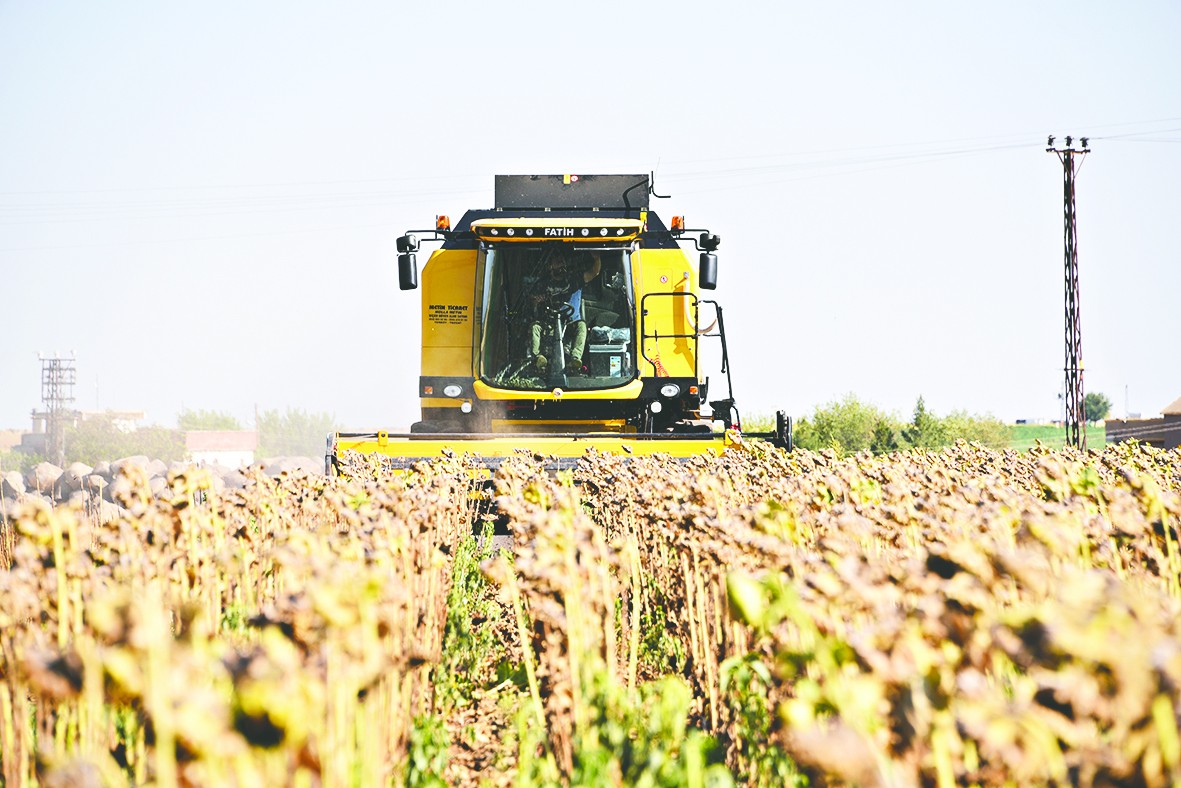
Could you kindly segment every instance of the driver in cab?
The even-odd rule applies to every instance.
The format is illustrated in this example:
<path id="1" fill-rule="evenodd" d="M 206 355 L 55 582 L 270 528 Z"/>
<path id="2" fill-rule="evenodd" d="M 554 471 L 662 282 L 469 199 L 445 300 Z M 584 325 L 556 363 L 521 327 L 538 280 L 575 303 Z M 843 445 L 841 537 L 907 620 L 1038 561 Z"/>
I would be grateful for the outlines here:
<path id="1" fill-rule="evenodd" d="M 548 360 L 542 349 L 542 337 L 547 327 L 554 324 L 554 312 L 559 318 L 564 340 L 570 342 L 565 372 L 572 374 L 583 372 L 582 358 L 586 343 L 587 329 L 582 296 L 582 288 L 601 272 L 601 260 L 598 253 L 572 253 L 561 249 L 551 255 L 537 284 L 537 291 L 532 295 L 534 314 L 530 329 L 530 355 L 537 373 L 544 374 L 548 367 Z"/>

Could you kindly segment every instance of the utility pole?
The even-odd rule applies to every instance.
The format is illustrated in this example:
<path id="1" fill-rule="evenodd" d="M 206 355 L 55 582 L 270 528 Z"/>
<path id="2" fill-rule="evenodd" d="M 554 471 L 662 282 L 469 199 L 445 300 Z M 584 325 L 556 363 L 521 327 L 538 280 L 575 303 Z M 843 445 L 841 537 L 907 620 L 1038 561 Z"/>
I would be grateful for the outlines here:
<path id="1" fill-rule="evenodd" d="M 1065 295 L 1065 412 L 1066 445 L 1086 450 L 1083 372 L 1081 356 L 1081 330 L 1078 255 L 1076 227 L 1075 186 L 1076 175 L 1082 159 L 1089 151 L 1087 137 L 1080 137 L 1081 149 L 1074 149 L 1072 136 L 1065 136 L 1065 147 L 1055 148 L 1055 136 L 1048 136 L 1046 151 L 1056 154 L 1063 166 Z"/>

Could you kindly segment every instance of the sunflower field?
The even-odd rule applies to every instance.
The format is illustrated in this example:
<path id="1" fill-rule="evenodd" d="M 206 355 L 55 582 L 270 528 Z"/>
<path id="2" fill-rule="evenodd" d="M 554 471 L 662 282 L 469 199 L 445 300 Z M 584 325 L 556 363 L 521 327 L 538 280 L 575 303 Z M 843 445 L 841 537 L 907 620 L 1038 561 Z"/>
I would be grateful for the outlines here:
<path id="1" fill-rule="evenodd" d="M 1070 450 L 997 451 L 962 442 L 950 448 L 847 456 L 746 445 L 714 459 L 588 455 L 571 471 L 548 473 L 545 458 L 522 452 L 489 473 L 472 458 L 450 457 L 397 474 L 372 457 L 350 456 L 342 476 L 253 471 L 243 489 L 220 487 L 201 469 L 173 469 L 165 489 L 152 489 L 136 466 L 126 468 L 117 508 L 22 502 L 0 527 L 0 774 L 4 785 L 644 785 L 1167 785 L 1181 781 L 1181 455 L 1127 443 L 1084 454 Z"/>

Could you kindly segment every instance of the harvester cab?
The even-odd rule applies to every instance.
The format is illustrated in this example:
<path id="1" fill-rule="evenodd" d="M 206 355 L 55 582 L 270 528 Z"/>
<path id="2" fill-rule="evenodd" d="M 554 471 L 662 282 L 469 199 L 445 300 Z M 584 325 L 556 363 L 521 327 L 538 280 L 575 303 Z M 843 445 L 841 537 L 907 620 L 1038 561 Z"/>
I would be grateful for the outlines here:
<path id="1" fill-rule="evenodd" d="M 719 236 L 704 229 L 688 229 L 679 215 L 666 224 L 649 206 L 651 179 L 644 175 L 497 175 L 494 208 L 468 211 L 453 225 L 447 216 L 437 216 L 434 229 L 408 232 L 397 240 L 399 286 L 403 291 L 420 288 L 417 255 L 425 243 L 439 244 L 421 271 L 422 317 L 421 416 L 408 433 L 337 433 L 329 437 L 329 467 L 347 450 L 388 455 L 399 467 L 449 451 L 474 453 L 492 464 L 520 448 L 555 457 L 558 464 L 574 462 L 590 447 L 609 452 L 689 456 L 703 452 L 718 453 L 739 440 L 739 418 L 732 391 L 722 307 L 701 293 L 716 288 Z M 725 394 L 709 400 L 710 379 L 701 368 L 703 342 L 717 342 Z M 775 432 L 757 436 L 790 449 L 790 421 L 780 412 Z M 700 256 L 694 267 L 682 247 L 690 241 Z"/>

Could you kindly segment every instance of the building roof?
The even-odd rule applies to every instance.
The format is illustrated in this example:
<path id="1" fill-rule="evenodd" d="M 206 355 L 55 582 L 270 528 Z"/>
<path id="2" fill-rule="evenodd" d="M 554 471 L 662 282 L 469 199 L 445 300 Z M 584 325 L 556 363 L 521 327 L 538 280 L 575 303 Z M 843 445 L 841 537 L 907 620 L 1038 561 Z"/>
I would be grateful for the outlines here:
<path id="1" fill-rule="evenodd" d="M 1162 410 L 1162 415 L 1181 415 L 1181 396 L 1163 409 Z"/>
<path id="2" fill-rule="evenodd" d="M 258 444 L 258 433 L 254 431 L 186 431 L 185 436 L 186 449 L 191 452 L 200 451 L 254 451 Z"/>

